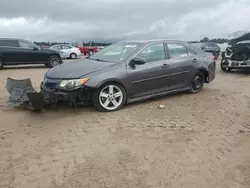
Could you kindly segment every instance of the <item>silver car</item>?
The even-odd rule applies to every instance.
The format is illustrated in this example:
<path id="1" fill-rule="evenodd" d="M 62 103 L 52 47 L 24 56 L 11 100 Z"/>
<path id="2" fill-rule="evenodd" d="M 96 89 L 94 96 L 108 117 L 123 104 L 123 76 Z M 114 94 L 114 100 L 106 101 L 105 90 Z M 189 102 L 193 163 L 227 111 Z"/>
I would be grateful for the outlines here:
<path id="1" fill-rule="evenodd" d="M 187 91 L 190 93 L 199 93 L 203 87 L 204 83 L 209 83 L 214 80 L 215 74 L 216 64 L 212 54 L 208 54 L 188 43 L 182 41 L 172 40 L 148 40 L 146 41 L 123 41 L 109 46 L 105 48 L 86 59 L 82 59 L 78 61 L 70 63 L 62 64 L 49 70 L 44 76 L 44 80 L 41 84 L 41 89 L 47 97 L 53 99 L 53 102 L 69 101 L 75 103 L 93 103 L 96 109 L 107 112 L 114 111 L 121 109 L 126 103 L 130 103 L 177 92 Z M 49 104 L 52 100 L 47 100 Z"/>

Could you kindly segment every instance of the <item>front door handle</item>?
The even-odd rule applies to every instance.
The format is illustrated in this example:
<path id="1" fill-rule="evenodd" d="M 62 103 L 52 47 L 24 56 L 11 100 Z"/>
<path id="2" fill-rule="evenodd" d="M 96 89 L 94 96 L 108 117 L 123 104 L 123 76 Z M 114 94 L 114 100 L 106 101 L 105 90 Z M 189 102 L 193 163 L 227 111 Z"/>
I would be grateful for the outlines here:
<path id="1" fill-rule="evenodd" d="M 197 63 L 197 59 L 195 59 L 191 60 L 195 63 Z"/>
<path id="2" fill-rule="evenodd" d="M 170 66 L 168 64 L 164 64 L 163 63 L 162 68 L 166 68 Z"/>

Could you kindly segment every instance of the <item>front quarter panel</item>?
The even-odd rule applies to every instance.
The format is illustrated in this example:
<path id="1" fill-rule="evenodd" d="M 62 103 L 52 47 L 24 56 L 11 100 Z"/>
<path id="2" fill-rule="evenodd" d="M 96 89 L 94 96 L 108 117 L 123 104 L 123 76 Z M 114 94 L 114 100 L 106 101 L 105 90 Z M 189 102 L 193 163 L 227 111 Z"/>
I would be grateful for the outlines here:
<path id="1" fill-rule="evenodd" d="M 127 75 L 126 69 L 126 65 L 124 64 L 118 64 L 114 66 L 107 69 L 106 69 L 92 73 L 88 75 L 83 76 L 85 77 L 89 77 L 89 79 L 85 85 L 92 88 L 98 88 L 103 84 L 109 82 L 117 82 L 123 85 L 125 88 L 126 90 L 126 84 L 124 81 Z"/>

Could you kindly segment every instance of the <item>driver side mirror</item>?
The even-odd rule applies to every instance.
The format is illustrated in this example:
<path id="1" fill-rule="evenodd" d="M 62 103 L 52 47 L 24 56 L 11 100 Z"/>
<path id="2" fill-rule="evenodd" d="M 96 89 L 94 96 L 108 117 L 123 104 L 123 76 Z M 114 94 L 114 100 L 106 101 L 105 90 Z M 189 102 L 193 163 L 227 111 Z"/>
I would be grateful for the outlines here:
<path id="1" fill-rule="evenodd" d="M 33 50 L 34 51 L 36 51 L 40 49 L 38 47 L 34 47 Z"/>
<path id="2" fill-rule="evenodd" d="M 142 65 L 146 63 L 145 59 L 141 58 L 135 58 L 131 60 L 129 64 L 132 68 L 133 67 L 136 65 Z"/>

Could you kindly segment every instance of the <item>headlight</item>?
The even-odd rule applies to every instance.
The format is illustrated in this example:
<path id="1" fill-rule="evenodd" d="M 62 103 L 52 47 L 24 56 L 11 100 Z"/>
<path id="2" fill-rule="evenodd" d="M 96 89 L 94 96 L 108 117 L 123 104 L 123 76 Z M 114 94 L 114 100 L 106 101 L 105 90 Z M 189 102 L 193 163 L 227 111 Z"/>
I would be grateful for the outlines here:
<path id="1" fill-rule="evenodd" d="M 89 79 L 90 78 L 84 78 L 80 79 L 76 79 L 68 80 L 64 80 L 59 83 L 59 87 L 62 89 L 69 90 L 78 88 L 84 85 Z"/>

